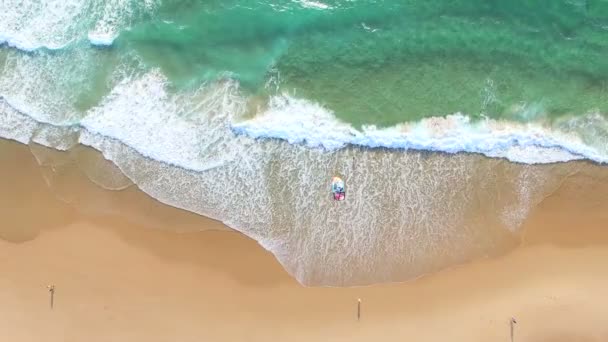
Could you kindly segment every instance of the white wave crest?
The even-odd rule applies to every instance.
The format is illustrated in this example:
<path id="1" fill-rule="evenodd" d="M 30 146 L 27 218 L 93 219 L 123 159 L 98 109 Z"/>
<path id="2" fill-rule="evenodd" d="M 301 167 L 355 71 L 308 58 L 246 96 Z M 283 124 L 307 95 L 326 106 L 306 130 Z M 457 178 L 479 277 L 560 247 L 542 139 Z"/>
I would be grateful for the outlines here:
<path id="1" fill-rule="evenodd" d="M 196 91 L 170 92 L 166 79 L 158 70 L 142 74 L 128 74 L 93 108 L 87 111 L 79 122 L 66 121 L 57 106 L 47 104 L 56 97 L 39 98 L 34 90 L 22 92 L 6 88 L 7 97 L 0 99 L 0 135 L 26 143 L 35 142 L 59 149 L 68 149 L 78 143 L 94 147 L 115 163 L 138 187 L 161 202 L 217 219 L 253 238 L 273 253 L 290 274 L 305 285 L 358 285 L 407 279 L 492 252 L 502 240 L 506 229 L 517 230 L 521 219 L 553 183 L 543 169 L 503 162 L 472 155 L 443 156 L 368 150 L 342 149 L 330 153 L 277 141 L 256 143 L 250 137 L 234 135 L 231 130 L 235 118 L 243 113 L 244 97 L 238 95 L 236 84 L 228 82 L 207 85 Z M 334 174 L 344 174 L 349 193 L 348 200 L 337 204 L 330 198 L 328 182 Z M 316 125 L 331 129 L 336 122 L 319 110 Z M 295 119 L 285 125 L 299 127 L 301 136 L 306 137 L 304 130 L 315 128 Z M 20 88 L 29 82 L 38 84 L 34 79 L 14 77 L 14 87 Z M 507 223 L 496 222 L 491 214 L 487 220 L 479 212 L 501 213 Z M 347 124 L 333 138 L 336 142 L 352 133 Z M 21 99 L 22 109 L 13 108 L 11 95 Z M 28 108 L 42 111 L 33 114 L 27 112 Z M 491 177 L 498 170 L 504 177 Z M 60 77 L 51 71 L 48 78 Z M 35 69 L 41 76 L 45 69 Z"/>
<path id="2" fill-rule="evenodd" d="M 5 43 L 12 47 L 27 51 L 35 50 L 40 48 L 61 49 L 79 36 L 79 25 L 82 21 L 81 16 L 87 12 L 88 5 L 87 1 L 75 0 L 56 1 L 48 0 L 39 1 L 23 0 L 5 0 L 0 2 L 0 43 Z"/>
<path id="3" fill-rule="evenodd" d="M 25 51 L 32 51 L 40 49 L 58 50 L 64 48 L 70 44 L 87 39 L 93 45 L 106 46 L 112 44 L 121 30 L 126 29 L 140 14 L 153 12 L 160 2 L 156 0 L 143 0 L 139 1 L 119 0 L 98 1 L 94 0 L 5 0 L 0 2 L 0 44 L 6 44 L 17 49 Z"/>
<path id="4" fill-rule="evenodd" d="M 179 96 L 170 96 L 166 90 L 166 80 L 159 71 L 154 71 L 136 79 L 126 79 L 115 87 L 100 105 L 90 110 L 80 124 L 88 131 L 118 140 L 136 149 L 144 156 L 195 171 L 202 171 L 220 165 L 231 158 L 230 147 L 224 143 L 225 132 L 229 131 L 228 124 L 225 120 L 218 120 L 221 111 L 240 112 L 243 102 L 234 94 L 237 89 L 235 82 L 227 82 L 201 89 L 196 95 L 190 95 L 199 102 L 185 101 Z"/>
<path id="5" fill-rule="evenodd" d="M 324 10 L 330 9 L 333 8 L 329 5 L 325 3 L 318 1 L 304 0 L 300 0 L 299 3 L 304 7 L 308 8 Z"/>
<path id="6" fill-rule="evenodd" d="M 235 132 L 257 138 L 275 138 L 315 148 L 334 150 L 350 145 L 356 145 L 374 148 L 405 149 L 436 151 L 451 153 L 466 152 L 483 154 L 490 157 L 505 158 L 511 161 L 530 164 L 561 162 L 582 159 L 589 159 L 603 163 L 608 162 L 608 158 L 602 150 L 585 143 L 579 134 L 561 131 L 552 125 L 537 123 L 520 123 L 494 120 L 490 119 L 474 122 L 467 116 L 459 113 L 441 117 L 430 117 L 414 123 L 406 123 L 386 128 L 378 128 L 374 126 L 365 126 L 359 130 L 337 119 L 331 111 L 313 102 L 283 94 L 272 98 L 268 109 L 251 119 L 233 123 L 232 127 Z M 600 114 L 590 114 L 587 116 L 602 118 L 604 125 L 608 125 Z"/>
<path id="7" fill-rule="evenodd" d="M 88 39 L 91 45 L 100 46 L 111 46 L 116 38 L 117 38 L 117 34 L 114 32 L 89 32 L 88 35 Z"/>

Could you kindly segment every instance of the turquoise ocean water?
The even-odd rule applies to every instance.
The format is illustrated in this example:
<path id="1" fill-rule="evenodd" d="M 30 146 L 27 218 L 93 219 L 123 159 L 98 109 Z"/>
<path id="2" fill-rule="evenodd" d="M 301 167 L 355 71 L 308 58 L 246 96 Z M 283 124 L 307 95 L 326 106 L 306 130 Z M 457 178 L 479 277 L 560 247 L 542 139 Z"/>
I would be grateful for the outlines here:
<path id="1" fill-rule="evenodd" d="M 139 187 L 162 202 L 222 220 L 272 251 L 292 275 L 305 284 L 342 285 L 406 279 L 478 256 L 490 254 L 516 235 L 528 214 L 577 164 L 568 161 L 587 160 L 603 164 L 608 160 L 608 0 L 558 0 L 546 2 L 527 0 L 398 1 L 134 0 L 6 0 L 0 4 L 0 136 L 26 143 L 36 143 L 66 151 L 81 143 L 99 150 Z M 328 200 L 328 183 L 334 174 L 346 179 L 349 200 L 339 205 Z"/>

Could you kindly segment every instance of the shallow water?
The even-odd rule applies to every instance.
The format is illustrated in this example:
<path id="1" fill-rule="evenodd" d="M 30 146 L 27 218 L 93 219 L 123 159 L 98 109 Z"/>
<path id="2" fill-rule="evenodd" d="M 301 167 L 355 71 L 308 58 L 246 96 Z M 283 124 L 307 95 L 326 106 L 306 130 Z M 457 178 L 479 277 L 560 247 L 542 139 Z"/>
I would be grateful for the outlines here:
<path id="1" fill-rule="evenodd" d="M 76 166 L 94 182 L 107 189 L 122 190 L 134 184 L 160 202 L 217 219 L 253 238 L 274 254 L 290 273 L 306 285 L 356 285 L 408 279 L 481 256 L 500 254 L 520 241 L 520 226 L 535 205 L 585 164 L 561 162 L 584 159 L 605 163 L 608 159 L 607 93 L 608 5 L 605 1 L 555 1 L 545 5 L 523 0 L 506 3 L 479 1 L 368 1 L 364 2 L 262 1 L 64 1 L 45 0 L 18 5 L 9 1 L 0 4 L 0 87 L 0 137 L 68 151 L 78 162 L 54 158 L 50 152 L 31 148 L 41 164 Z M 347 201 L 333 202 L 328 185 L 335 174 L 346 180 Z M 104 158 L 81 149 L 82 144 L 102 152 Z"/>

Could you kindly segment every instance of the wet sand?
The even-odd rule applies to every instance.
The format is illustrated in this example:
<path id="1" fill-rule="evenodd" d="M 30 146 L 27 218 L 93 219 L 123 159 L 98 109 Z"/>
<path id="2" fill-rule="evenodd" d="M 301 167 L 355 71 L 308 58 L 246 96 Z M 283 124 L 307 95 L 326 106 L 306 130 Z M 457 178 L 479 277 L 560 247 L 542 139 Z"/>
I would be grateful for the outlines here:
<path id="1" fill-rule="evenodd" d="M 0 341 L 390 341 L 510 341 L 509 320 L 516 317 L 514 341 L 608 341 L 608 335 L 608 213 L 608 178 L 594 173 L 576 175 L 568 179 L 558 191 L 543 201 L 525 223 L 524 245 L 500 258 L 481 260 L 447 270 L 406 283 L 354 288 L 307 288 L 300 285 L 287 274 L 273 257 L 254 241 L 238 233 L 230 232 L 218 222 L 161 205 L 133 188 L 117 192 L 101 190 L 75 175 L 68 180 L 71 197 L 60 201 L 43 179 L 43 174 L 26 146 L 2 141 L 0 145 L 0 304 Z M 54 305 L 51 310 L 47 287 L 55 285 Z M 357 321 L 357 298 L 362 300 L 361 320 Z M 88 210 L 91 202 L 105 208 L 99 212 Z"/>

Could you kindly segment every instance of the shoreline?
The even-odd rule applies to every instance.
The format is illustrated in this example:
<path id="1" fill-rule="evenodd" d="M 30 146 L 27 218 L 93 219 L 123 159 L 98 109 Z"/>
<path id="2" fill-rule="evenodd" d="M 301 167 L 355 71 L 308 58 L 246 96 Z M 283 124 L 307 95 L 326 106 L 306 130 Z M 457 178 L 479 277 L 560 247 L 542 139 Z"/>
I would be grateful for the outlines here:
<path id="1" fill-rule="evenodd" d="M 608 300 L 602 295 L 608 283 L 604 262 L 608 257 L 608 233 L 603 228 L 608 221 L 608 178 L 580 173 L 569 178 L 531 213 L 524 225 L 523 244 L 503 256 L 478 260 L 424 276 L 408 282 L 356 287 L 303 287 L 290 277 L 273 256 L 245 235 L 216 230 L 195 232 L 194 228 L 213 229 L 218 222 L 160 204 L 138 190 L 106 191 L 70 176 L 70 190 L 79 195 L 71 199 L 96 199 L 95 204 L 117 205 L 120 210 L 103 216 L 77 209 L 55 198 L 46 185 L 38 167 L 26 146 L 16 144 L 2 149 L 1 196 L 3 222 L 0 226 L 0 290 L 2 336 L 11 341 L 168 341 L 258 341 L 279 340 L 302 341 L 320 340 L 331 341 L 407 340 L 424 341 L 509 341 L 509 317 L 517 318 L 515 341 L 601 341 L 608 338 L 608 327 L 602 317 L 608 316 Z M 46 285 L 56 285 L 55 306 L 50 311 Z M 356 320 L 357 298 L 362 300 L 361 321 Z M 190 228 L 175 232 L 173 225 Z M 32 234 L 19 235 L 24 227 Z"/>
<path id="2" fill-rule="evenodd" d="M 368 124 L 358 130 L 348 122 L 339 120 L 332 112 L 324 109 L 319 104 L 313 102 L 303 105 L 318 108 L 303 116 L 301 111 L 294 110 L 300 117 L 290 118 L 287 110 L 282 111 L 277 108 L 256 114 L 252 118 L 236 122 L 230 122 L 226 130 L 236 138 L 243 136 L 255 141 L 276 141 L 323 151 L 336 151 L 344 149 L 356 149 L 400 152 L 407 151 L 445 155 L 467 154 L 523 165 L 549 165 L 580 161 L 603 165 L 608 164 L 608 157 L 600 154 L 595 147 L 583 144 L 584 137 L 561 131 L 557 122 L 543 120 L 524 123 L 502 119 L 486 119 L 475 121 L 472 116 L 458 112 L 439 116 L 429 116 L 416 121 L 399 123 L 393 126 L 383 127 Z M 97 136 L 124 146 L 145 158 L 186 171 L 203 172 L 209 169 L 198 164 L 194 156 L 184 159 L 164 159 L 143 144 L 141 138 L 134 138 L 123 132 L 114 131 L 95 122 L 89 124 L 80 122 L 68 125 L 57 124 L 39 120 L 0 97 L 13 112 L 11 120 L 30 124 L 43 131 L 61 133 L 67 141 L 71 140 L 67 145 L 59 144 L 51 148 L 68 149 L 73 145 L 81 144 L 96 149 L 105 144 L 90 137 Z M 36 136 L 35 129 L 29 129 L 17 135 L 5 135 L 0 138 L 24 143 L 31 141 L 50 146 L 54 144 Z M 605 120 L 599 112 L 589 111 L 579 116 L 563 116 L 562 123 L 583 118 L 594 118 L 598 120 Z M 454 132 L 458 132 L 458 141 L 468 141 L 467 147 L 454 142 Z M 69 136 L 77 133 L 89 136 L 85 141 Z M 285 128 L 290 123 L 296 131 L 284 131 L 276 128 Z M 319 127 L 332 127 L 331 131 L 319 131 Z M 295 102 L 305 102 L 308 100 L 293 98 Z M 492 148 L 487 147 L 487 141 L 493 141 Z M 322 136 L 331 136 L 327 141 L 323 141 Z M 320 108 L 327 112 L 319 114 Z M 418 132 L 410 137 L 408 133 Z"/>

